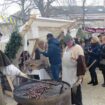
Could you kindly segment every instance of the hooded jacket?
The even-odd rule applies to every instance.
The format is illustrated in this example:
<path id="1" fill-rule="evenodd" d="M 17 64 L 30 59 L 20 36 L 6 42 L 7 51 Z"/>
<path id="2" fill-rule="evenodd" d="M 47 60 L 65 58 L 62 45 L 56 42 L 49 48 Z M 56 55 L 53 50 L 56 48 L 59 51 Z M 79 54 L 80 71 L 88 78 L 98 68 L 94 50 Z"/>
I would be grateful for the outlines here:
<path id="1" fill-rule="evenodd" d="M 61 52 L 60 43 L 57 39 L 53 38 L 52 38 L 48 40 L 48 51 L 44 52 L 42 52 L 43 55 L 49 58 L 50 64 L 52 65 L 56 65 L 61 64 Z"/>

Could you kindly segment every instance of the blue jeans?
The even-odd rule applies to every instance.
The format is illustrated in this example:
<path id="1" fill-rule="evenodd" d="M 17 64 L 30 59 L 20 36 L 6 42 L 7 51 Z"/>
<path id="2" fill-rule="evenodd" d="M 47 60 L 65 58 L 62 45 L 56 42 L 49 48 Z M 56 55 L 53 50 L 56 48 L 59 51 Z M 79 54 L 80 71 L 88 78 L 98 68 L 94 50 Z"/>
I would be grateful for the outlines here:
<path id="1" fill-rule="evenodd" d="M 59 65 L 51 65 L 51 69 L 52 75 L 53 80 L 59 81 L 57 80 L 59 80 L 59 76 L 61 65 L 62 64 L 57 64 Z"/>

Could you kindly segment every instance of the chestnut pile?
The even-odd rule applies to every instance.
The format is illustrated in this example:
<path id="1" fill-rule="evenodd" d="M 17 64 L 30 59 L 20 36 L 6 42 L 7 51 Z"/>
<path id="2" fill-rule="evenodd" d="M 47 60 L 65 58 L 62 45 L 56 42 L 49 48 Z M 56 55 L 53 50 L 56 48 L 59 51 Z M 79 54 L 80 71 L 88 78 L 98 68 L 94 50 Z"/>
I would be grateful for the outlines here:
<path id="1" fill-rule="evenodd" d="M 59 95 L 61 90 L 62 85 L 61 84 L 57 85 L 59 84 L 55 85 L 52 85 L 47 83 L 43 83 L 37 82 L 36 83 L 28 84 L 25 85 L 20 87 L 20 88 L 17 89 L 17 91 L 15 91 L 15 95 L 20 98 L 29 99 L 39 100 L 40 99 L 44 99 L 55 96 Z"/>
<path id="2" fill-rule="evenodd" d="M 38 99 L 42 98 L 46 98 L 44 95 L 44 93 L 48 91 L 49 88 L 50 90 L 50 87 L 48 85 L 44 84 L 42 85 L 41 83 L 39 84 L 36 86 L 36 85 L 31 88 L 25 92 L 27 93 L 23 94 L 28 96 L 28 98 L 32 99 L 33 98 L 37 100 Z"/>

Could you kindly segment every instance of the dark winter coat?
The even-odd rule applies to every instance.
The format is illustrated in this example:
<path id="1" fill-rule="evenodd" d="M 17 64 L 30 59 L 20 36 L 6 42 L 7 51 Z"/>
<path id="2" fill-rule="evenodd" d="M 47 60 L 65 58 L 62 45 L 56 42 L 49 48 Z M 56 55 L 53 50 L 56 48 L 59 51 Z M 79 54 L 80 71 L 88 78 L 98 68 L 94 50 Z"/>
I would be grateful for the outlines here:
<path id="1" fill-rule="evenodd" d="M 100 52 L 101 52 L 100 49 L 100 44 L 96 43 L 95 44 L 91 44 L 91 45 L 89 50 L 91 51 L 88 51 L 89 56 L 89 60 L 88 64 L 90 65 L 91 64 L 96 60 L 96 63 L 95 63 L 97 67 L 99 66 Z"/>
<path id="2" fill-rule="evenodd" d="M 48 43 L 48 51 L 44 52 L 42 52 L 43 55 L 49 58 L 50 64 L 52 65 L 56 65 L 61 64 L 61 52 L 60 43 L 57 39 L 53 38 L 49 40 Z"/>
<path id="3" fill-rule="evenodd" d="M 101 70 L 105 70 L 105 62 L 104 64 L 105 60 L 105 44 L 103 44 L 102 46 L 101 44 L 101 48 L 100 59 L 100 67 L 99 65 L 100 69 Z M 102 62 L 101 63 L 101 61 L 102 61 Z"/>

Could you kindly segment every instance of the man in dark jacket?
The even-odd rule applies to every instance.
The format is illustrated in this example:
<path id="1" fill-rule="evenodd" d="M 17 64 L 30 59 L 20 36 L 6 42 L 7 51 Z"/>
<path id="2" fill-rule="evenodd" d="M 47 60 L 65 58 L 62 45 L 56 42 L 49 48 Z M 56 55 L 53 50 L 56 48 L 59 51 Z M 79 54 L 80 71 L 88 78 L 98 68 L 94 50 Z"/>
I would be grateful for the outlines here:
<path id="1" fill-rule="evenodd" d="M 103 35 L 102 38 L 101 53 L 100 54 L 100 70 L 102 70 L 102 71 L 104 82 L 102 85 L 104 88 L 105 86 L 105 35 Z"/>
<path id="2" fill-rule="evenodd" d="M 89 56 L 89 60 L 88 64 L 89 66 L 93 63 L 94 63 L 89 69 L 90 74 L 91 78 L 91 81 L 87 84 L 93 84 L 93 86 L 94 86 L 98 85 L 98 81 L 96 72 L 96 68 L 99 66 L 99 62 L 100 50 L 100 42 L 98 38 L 99 37 L 93 36 L 91 40 L 91 45 L 88 51 Z"/>
<path id="3" fill-rule="evenodd" d="M 59 75 L 61 64 L 61 55 L 60 42 L 55 38 L 53 36 L 50 32 L 47 36 L 48 44 L 48 51 L 42 52 L 41 53 L 45 56 L 49 58 L 49 61 L 51 65 L 51 70 L 53 79 L 55 80 L 59 80 Z"/>

